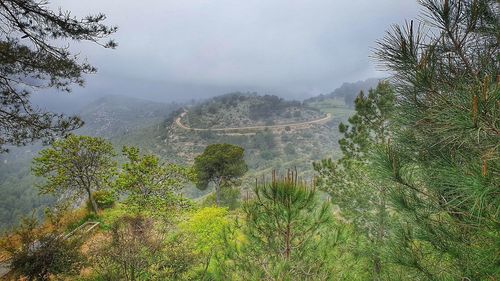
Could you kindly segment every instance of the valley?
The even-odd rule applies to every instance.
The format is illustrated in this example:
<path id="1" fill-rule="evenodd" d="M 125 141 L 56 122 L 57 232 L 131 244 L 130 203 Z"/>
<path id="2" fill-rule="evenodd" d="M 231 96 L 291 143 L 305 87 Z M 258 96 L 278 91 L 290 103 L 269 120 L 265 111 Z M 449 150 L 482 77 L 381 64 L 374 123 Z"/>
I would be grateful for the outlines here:
<path id="1" fill-rule="evenodd" d="M 255 178 L 267 175 L 274 169 L 297 168 L 303 177 L 310 179 L 314 176 L 312 163 L 326 157 L 337 158 L 340 154 L 338 147 L 339 134 L 337 128 L 340 122 L 345 121 L 353 112 L 351 104 L 345 104 L 361 91 L 365 91 L 375 86 L 379 79 L 370 79 L 366 81 L 346 83 L 328 95 L 323 95 L 301 102 L 284 100 L 275 96 L 258 95 L 254 93 L 232 93 L 193 103 L 162 103 L 133 98 L 106 96 L 88 104 L 77 114 L 85 121 L 85 125 L 74 133 L 78 134 L 103 137 L 113 143 L 118 152 L 125 145 L 133 145 L 148 153 L 153 153 L 159 156 L 162 160 L 191 166 L 195 156 L 201 153 L 206 145 L 214 143 L 228 143 L 238 145 L 245 149 L 245 157 L 250 169 L 241 182 L 240 189 L 244 192 L 252 188 Z M 10 228 L 22 217 L 34 211 L 37 217 L 43 217 L 45 206 L 53 205 L 54 199 L 49 196 L 39 196 L 36 186 L 42 181 L 32 175 L 30 169 L 32 159 L 44 146 L 37 144 L 24 147 L 11 147 L 10 153 L 0 155 L 0 190 L 4 195 L 0 200 L 0 229 Z M 187 185 L 183 191 L 184 196 L 195 199 L 208 195 L 210 191 L 200 191 L 192 185 Z"/>

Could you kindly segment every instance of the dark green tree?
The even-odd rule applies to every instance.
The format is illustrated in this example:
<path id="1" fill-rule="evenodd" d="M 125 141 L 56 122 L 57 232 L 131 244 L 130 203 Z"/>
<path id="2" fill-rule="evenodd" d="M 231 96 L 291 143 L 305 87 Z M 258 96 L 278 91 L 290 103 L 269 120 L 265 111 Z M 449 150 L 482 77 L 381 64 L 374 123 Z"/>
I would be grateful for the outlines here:
<path id="1" fill-rule="evenodd" d="M 235 181 L 246 173 L 248 169 L 244 159 L 244 149 L 235 145 L 227 144 L 213 144 L 206 147 L 203 153 L 195 158 L 194 169 L 197 175 L 197 187 L 201 189 L 206 189 L 211 182 L 215 185 L 216 199 L 217 206 L 220 204 L 220 189 L 235 183 Z"/>
<path id="2" fill-rule="evenodd" d="M 82 136 L 69 135 L 66 139 L 57 140 L 51 146 L 39 152 L 39 156 L 34 158 L 32 170 L 36 176 L 46 177 L 46 182 L 39 187 L 42 194 L 53 193 L 58 193 L 61 197 L 66 198 L 70 196 L 76 199 L 86 195 L 92 206 L 92 210 L 97 214 L 98 208 L 92 193 L 97 190 L 109 188 L 110 184 L 110 178 L 115 174 L 116 164 L 113 159 L 114 153 L 112 144 L 101 138 Z"/>
<path id="3" fill-rule="evenodd" d="M 389 229 L 387 196 L 387 189 L 388 181 L 381 181 L 372 175 L 370 153 L 379 147 L 383 147 L 388 144 L 390 136 L 390 119 L 394 110 L 394 91 L 387 82 L 380 82 L 376 88 L 370 90 L 367 96 L 361 91 L 355 100 L 355 114 L 348 119 L 349 125 L 341 123 L 338 130 L 345 135 L 339 141 L 340 147 L 343 154 L 342 158 L 336 161 L 329 159 L 314 164 L 314 168 L 318 173 L 317 184 L 323 190 L 329 193 L 334 204 L 339 205 L 342 216 L 352 222 L 358 231 L 365 235 L 369 242 L 367 248 L 361 250 L 368 253 L 372 262 L 372 280 L 382 280 L 382 266 L 383 262 L 382 251 L 387 241 Z"/>
<path id="4" fill-rule="evenodd" d="M 68 41 L 90 41 L 107 48 L 114 48 L 117 44 L 111 40 L 103 44 L 102 39 L 117 31 L 116 27 L 109 27 L 101 23 L 105 20 L 105 15 L 101 14 L 88 16 L 80 19 L 72 16 L 69 11 L 63 11 L 55 12 L 49 9 L 47 1 L 21 0 L 1 0 L 0 6 L 0 151 L 5 150 L 5 144 L 22 145 L 39 139 L 49 141 L 57 137 L 66 135 L 70 131 L 83 125 L 81 120 L 74 116 L 70 117 L 46 111 L 30 104 L 30 96 L 36 89 L 51 88 L 69 92 L 72 84 L 84 85 L 83 75 L 87 73 L 94 73 L 96 69 L 69 51 Z"/>
<path id="5" fill-rule="evenodd" d="M 498 1 L 488 0 L 463 1 L 441 0 L 421 0 L 425 19 L 417 24 L 412 21 L 403 26 L 395 26 L 379 44 L 377 56 L 385 67 L 392 72 L 397 97 L 392 140 L 378 156 L 373 167 L 381 178 L 392 180 L 391 196 L 400 218 L 398 236 L 394 241 L 394 261 L 405 270 L 407 278 L 435 280 L 494 280 L 500 278 L 500 223 L 500 160 L 499 145 L 500 127 L 499 50 L 500 18 Z"/>

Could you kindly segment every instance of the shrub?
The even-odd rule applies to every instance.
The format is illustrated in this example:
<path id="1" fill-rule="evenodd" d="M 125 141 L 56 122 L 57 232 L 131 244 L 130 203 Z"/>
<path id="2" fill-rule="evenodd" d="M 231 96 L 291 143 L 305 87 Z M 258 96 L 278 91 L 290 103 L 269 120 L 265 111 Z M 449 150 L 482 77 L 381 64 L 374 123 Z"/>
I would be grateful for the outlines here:
<path id="1" fill-rule="evenodd" d="M 14 273 L 18 277 L 22 276 L 30 280 L 49 280 L 50 275 L 59 274 L 69 275 L 72 274 L 77 274 L 84 264 L 84 257 L 79 250 L 82 244 L 82 240 L 77 237 L 72 237 L 68 239 L 63 238 L 61 234 L 56 232 L 45 233 L 40 229 L 36 219 L 24 219 L 21 225 L 16 230 L 14 234 L 21 242 L 20 246 L 15 243 L 10 243 L 1 246 L 11 255 L 11 267 Z M 8 241 L 13 241 L 16 239 L 11 239 Z"/>
<path id="2" fill-rule="evenodd" d="M 105 209 L 113 207 L 116 201 L 115 194 L 112 192 L 108 190 L 100 190 L 93 193 L 93 197 L 96 202 L 98 208 L 102 210 Z M 88 200 L 87 203 L 87 207 L 88 207 L 90 211 L 92 208 L 91 204 Z"/>

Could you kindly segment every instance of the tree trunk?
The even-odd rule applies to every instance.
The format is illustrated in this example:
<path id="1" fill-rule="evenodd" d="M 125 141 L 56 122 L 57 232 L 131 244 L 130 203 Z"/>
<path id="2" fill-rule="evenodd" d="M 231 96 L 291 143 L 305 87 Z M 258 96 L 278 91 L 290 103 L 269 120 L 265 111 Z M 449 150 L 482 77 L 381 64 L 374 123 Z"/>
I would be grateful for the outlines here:
<path id="1" fill-rule="evenodd" d="M 216 206 L 219 207 L 220 207 L 220 180 L 219 182 L 216 186 L 215 188 L 216 194 Z"/>
<path id="2" fill-rule="evenodd" d="M 88 197 L 89 200 L 91 204 L 93 212 L 96 214 L 98 213 L 98 207 L 93 197 L 92 193 L 90 189 L 87 189 Z"/>
<path id="3" fill-rule="evenodd" d="M 291 236 L 291 229 L 290 223 L 287 223 L 285 234 L 285 256 L 286 260 L 289 260 L 291 252 L 291 240 L 290 242 Z"/>
<path id="4" fill-rule="evenodd" d="M 373 260 L 373 280 L 375 281 L 379 281 L 381 280 L 380 276 L 381 270 L 381 260 L 378 252 L 376 253 L 375 254 Z"/>
<path id="5" fill-rule="evenodd" d="M 385 199 L 386 195 L 385 191 L 385 187 L 382 187 L 379 193 L 380 198 L 379 205 L 378 215 L 377 236 L 375 244 L 377 248 L 374 254 L 373 261 L 373 281 L 377 281 L 381 280 L 381 276 L 382 262 L 380 256 L 380 252 L 378 249 L 381 249 L 384 245 L 385 228 L 386 218 L 386 201 Z"/>

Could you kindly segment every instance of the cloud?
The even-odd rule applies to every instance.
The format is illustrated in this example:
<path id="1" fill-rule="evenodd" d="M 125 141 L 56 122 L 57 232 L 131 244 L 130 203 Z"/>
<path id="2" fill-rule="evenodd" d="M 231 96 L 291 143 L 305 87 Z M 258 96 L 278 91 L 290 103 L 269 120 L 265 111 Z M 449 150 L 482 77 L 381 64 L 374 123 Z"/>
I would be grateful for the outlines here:
<path id="1" fill-rule="evenodd" d="M 418 7 L 414 0 L 355 0 L 345 1 L 319 0 L 309 1 L 287 0 L 251 0 L 245 1 L 223 0 L 168 0 L 164 1 L 98 0 L 53 0 L 51 6 L 71 10 L 74 15 L 80 16 L 103 11 L 108 17 L 107 23 L 119 26 L 119 32 L 114 36 L 120 46 L 115 50 L 106 50 L 90 44 L 78 45 L 77 50 L 86 56 L 99 70 L 98 74 L 88 77 L 87 88 L 78 90 L 77 93 L 91 93 L 95 95 L 118 94 L 141 96 L 151 99 L 167 100 L 186 99 L 222 94 L 230 90 L 256 90 L 294 97 L 305 97 L 330 91 L 345 81 L 354 81 L 385 74 L 377 72 L 369 57 L 376 40 L 380 39 L 391 24 L 401 23 L 416 16 Z"/>

